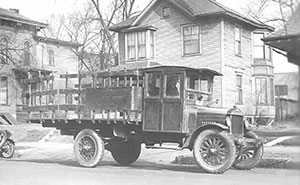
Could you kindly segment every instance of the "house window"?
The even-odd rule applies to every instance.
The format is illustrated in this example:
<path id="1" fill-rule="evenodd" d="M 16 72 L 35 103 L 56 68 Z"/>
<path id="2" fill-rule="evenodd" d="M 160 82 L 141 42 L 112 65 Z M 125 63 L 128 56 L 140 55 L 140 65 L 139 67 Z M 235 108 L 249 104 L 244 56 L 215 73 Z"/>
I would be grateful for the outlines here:
<path id="1" fill-rule="evenodd" d="M 146 58 L 146 32 L 139 32 L 137 33 L 138 43 L 138 58 Z"/>
<path id="2" fill-rule="evenodd" d="M 271 105 L 274 105 L 274 98 L 275 100 L 274 93 L 274 79 L 272 78 L 270 78 L 270 100 L 269 101 Z"/>
<path id="3" fill-rule="evenodd" d="M 29 66 L 30 64 L 31 57 L 30 54 L 30 43 L 31 42 L 28 41 L 24 42 L 24 47 L 23 51 L 24 49 L 23 54 L 24 64 L 25 66 Z"/>
<path id="4" fill-rule="evenodd" d="M 7 76 L 1 76 L 0 79 L 0 104 L 4 104 L 7 105 L 8 103 L 8 80 Z"/>
<path id="5" fill-rule="evenodd" d="M 150 30 L 146 31 L 129 33 L 125 35 L 125 39 L 126 57 L 125 55 L 126 60 L 133 60 L 149 58 L 154 58 L 154 31 Z"/>
<path id="6" fill-rule="evenodd" d="M 184 26 L 183 29 L 183 53 L 184 55 L 195 54 L 199 54 L 200 52 L 200 29 L 199 25 L 195 25 L 191 26 Z"/>
<path id="7" fill-rule="evenodd" d="M 150 58 L 154 58 L 154 32 L 152 31 L 150 31 Z"/>
<path id="8" fill-rule="evenodd" d="M 48 64 L 50 65 L 54 65 L 54 50 L 50 49 L 47 50 L 48 56 Z"/>
<path id="9" fill-rule="evenodd" d="M 171 16 L 171 8 L 167 6 L 163 6 L 161 9 L 161 17 L 163 18 L 167 18 Z"/>
<path id="10" fill-rule="evenodd" d="M 275 88 L 275 95 L 278 96 L 284 96 L 288 95 L 288 86 L 286 85 L 276 85 Z"/>
<path id="11" fill-rule="evenodd" d="M 264 59 L 271 60 L 272 58 L 272 54 L 271 50 L 272 50 L 270 46 L 263 44 L 265 43 L 261 40 L 265 37 L 265 34 L 263 33 L 254 33 L 254 58 L 260 59 Z"/>
<path id="12" fill-rule="evenodd" d="M 243 104 L 243 97 L 242 82 L 242 77 L 241 75 L 237 75 L 237 98 L 236 103 L 239 104 Z"/>
<path id="13" fill-rule="evenodd" d="M 135 35 L 137 34 L 133 33 L 131 33 L 127 35 L 127 50 L 128 54 L 127 52 L 128 59 L 135 59 L 136 57 L 136 52 L 135 54 L 136 48 L 136 44 L 135 37 L 136 39 Z"/>
<path id="14" fill-rule="evenodd" d="M 241 51 L 241 41 L 242 35 L 241 28 L 239 27 L 235 27 L 235 53 L 236 55 L 240 55 L 242 54 Z"/>
<path id="15" fill-rule="evenodd" d="M 267 104 L 267 78 L 256 78 L 255 81 L 255 86 L 256 96 L 256 100 L 257 104 Z"/>
<path id="16" fill-rule="evenodd" d="M 2 38 L 0 42 L 0 63 L 2 63 L 7 64 L 8 62 L 8 39 L 6 38 Z"/>

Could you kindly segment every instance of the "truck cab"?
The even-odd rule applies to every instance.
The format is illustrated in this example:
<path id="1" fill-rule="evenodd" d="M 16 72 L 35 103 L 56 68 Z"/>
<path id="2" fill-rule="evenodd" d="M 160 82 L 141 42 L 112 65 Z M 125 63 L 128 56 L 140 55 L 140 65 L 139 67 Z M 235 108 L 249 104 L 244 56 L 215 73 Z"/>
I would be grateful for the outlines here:
<path id="1" fill-rule="evenodd" d="M 189 133 L 189 120 L 190 114 L 194 114 L 196 107 L 201 106 L 206 107 L 212 102 L 213 84 L 213 79 L 215 75 L 220 76 L 221 74 L 213 70 L 207 69 L 198 69 L 176 66 L 162 66 L 158 67 L 155 67 L 144 69 L 145 77 L 144 102 L 143 109 L 143 131 L 164 132 Z"/>

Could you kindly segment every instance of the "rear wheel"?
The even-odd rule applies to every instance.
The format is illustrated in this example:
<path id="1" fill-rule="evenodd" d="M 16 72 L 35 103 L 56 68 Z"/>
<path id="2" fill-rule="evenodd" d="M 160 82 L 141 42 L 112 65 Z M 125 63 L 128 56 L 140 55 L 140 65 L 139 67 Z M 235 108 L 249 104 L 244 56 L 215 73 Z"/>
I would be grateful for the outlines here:
<path id="1" fill-rule="evenodd" d="M 1 149 L 2 153 L 1 154 L 2 157 L 7 158 L 12 158 L 15 150 L 15 145 L 14 141 L 10 140 L 12 139 L 7 139 Z"/>
<path id="2" fill-rule="evenodd" d="M 124 165 L 129 165 L 135 162 L 138 158 L 141 152 L 141 145 L 139 142 L 133 141 L 128 141 L 120 143 L 119 143 L 111 149 L 111 153 L 113 157 L 119 164 Z"/>
<path id="3" fill-rule="evenodd" d="M 78 133 L 74 142 L 74 154 L 77 161 L 81 166 L 88 167 L 94 167 L 102 160 L 104 153 L 104 143 L 102 139 L 98 135 L 96 132 L 90 129 L 84 129 Z"/>
<path id="4" fill-rule="evenodd" d="M 263 153 L 263 147 L 262 145 L 258 147 L 240 147 L 238 150 L 238 154 L 235 161 L 233 165 L 234 168 L 242 170 L 248 170 L 253 168 L 258 164 L 262 157 Z M 245 135 L 245 137 L 253 139 L 258 139 L 258 136 L 254 133 L 252 131 L 248 131 Z"/>
<path id="5" fill-rule="evenodd" d="M 211 130 L 205 130 L 198 135 L 194 143 L 193 151 L 194 157 L 199 167 L 205 171 L 211 173 L 223 173 L 231 167 L 235 159 L 235 147 L 234 142 L 225 131 L 218 132 Z"/>

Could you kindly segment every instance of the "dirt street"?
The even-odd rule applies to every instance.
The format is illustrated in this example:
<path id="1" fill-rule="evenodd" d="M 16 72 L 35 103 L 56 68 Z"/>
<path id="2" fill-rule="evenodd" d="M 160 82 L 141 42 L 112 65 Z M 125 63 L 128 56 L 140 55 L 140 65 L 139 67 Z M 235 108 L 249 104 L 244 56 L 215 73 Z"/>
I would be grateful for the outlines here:
<path id="1" fill-rule="evenodd" d="M 197 166 L 193 165 L 176 165 L 170 163 L 176 155 L 190 152 L 188 151 L 183 151 L 153 150 L 143 150 L 141 156 L 137 162 L 128 167 L 119 166 L 112 158 L 109 152 L 106 152 L 104 160 L 101 165 L 91 169 L 80 167 L 74 159 L 72 152 L 72 144 L 44 143 L 27 144 L 19 145 L 15 157 L 9 160 L 0 158 L 0 176 L 1 184 L 12 185 L 68 185 L 86 184 L 91 185 L 96 184 L 107 185 L 115 184 L 130 185 L 141 184 L 145 185 L 150 184 L 170 184 L 174 185 L 193 184 L 213 185 L 217 184 L 228 185 L 236 185 L 240 184 L 247 185 L 264 185 L 268 184 L 277 185 L 300 185 L 300 172 L 296 170 L 268 169 L 258 168 L 248 171 L 242 171 L 231 169 L 224 174 L 219 175 L 209 174 L 201 172 Z"/>

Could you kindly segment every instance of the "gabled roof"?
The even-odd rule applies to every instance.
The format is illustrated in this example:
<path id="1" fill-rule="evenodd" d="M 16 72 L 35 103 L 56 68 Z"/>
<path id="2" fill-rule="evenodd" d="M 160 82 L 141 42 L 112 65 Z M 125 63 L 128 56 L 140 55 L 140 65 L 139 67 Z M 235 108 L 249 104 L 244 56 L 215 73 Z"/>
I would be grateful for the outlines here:
<path id="1" fill-rule="evenodd" d="M 50 38 L 39 36 L 34 36 L 34 39 L 39 42 L 50 43 L 56 45 L 66 46 L 68 47 L 77 48 L 83 45 L 81 44 L 80 44 L 72 42 L 65 41 L 57 39 Z"/>
<path id="2" fill-rule="evenodd" d="M 177 7 L 181 10 L 186 14 L 192 18 L 197 18 L 217 15 L 228 16 L 239 20 L 255 27 L 255 28 L 268 29 L 272 31 L 275 29 L 272 27 L 257 21 L 244 16 L 237 12 L 219 3 L 214 0 L 165 0 Z M 152 0 L 149 4 L 141 13 L 141 14 L 135 17 L 130 18 L 130 19 L 123 22 L 117 24 L 109 28 L 112 31 L 119 31 L 125 28 L 136 26 L 139 24 L 144 17 L 151 9 L 159 0 Z"/>
<path id="3" fill-rule="evenodd" d="M 34 26 L 38 26 L 39 27 L 44 28 L 48 26 L 47 24 L 36 21 L 33 20 L 19 14 L 11 10 L 0 8 L 0 19 L 4 19 L 5 20 L 17 22 Z"/>

